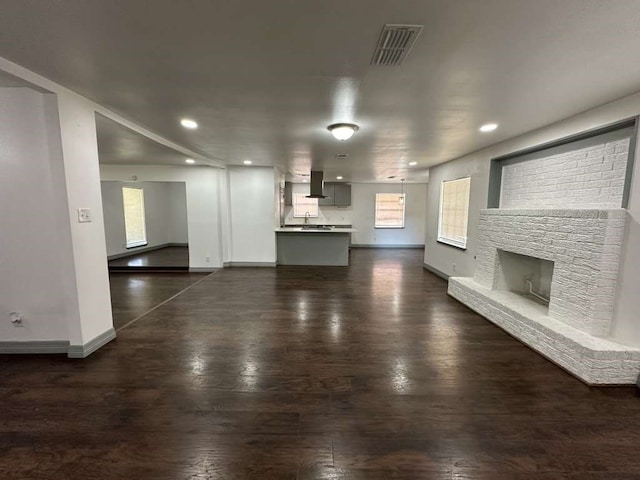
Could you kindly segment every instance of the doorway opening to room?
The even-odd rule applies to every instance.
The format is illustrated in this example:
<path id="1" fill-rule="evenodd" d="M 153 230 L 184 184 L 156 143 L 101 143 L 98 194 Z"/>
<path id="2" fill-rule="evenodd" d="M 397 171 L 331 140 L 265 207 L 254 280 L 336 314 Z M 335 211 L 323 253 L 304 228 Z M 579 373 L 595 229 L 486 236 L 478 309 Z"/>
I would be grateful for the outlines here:
<path id="1" fill-rule="evenodd" d="M 165 271 L 189 271 L 189 263 L 186 190 L 186 182 L 141 182 L 101 181 L 108 264 L 110 272 L 137 271 L 154 272 Z"/>

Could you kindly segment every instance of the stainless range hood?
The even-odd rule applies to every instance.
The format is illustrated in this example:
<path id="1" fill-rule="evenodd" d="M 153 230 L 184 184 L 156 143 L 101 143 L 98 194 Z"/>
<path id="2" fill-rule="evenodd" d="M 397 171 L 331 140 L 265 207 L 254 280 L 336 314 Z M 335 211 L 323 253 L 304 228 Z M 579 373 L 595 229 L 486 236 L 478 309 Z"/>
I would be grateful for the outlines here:
<path id="1" fill-rule="evenodd" d="M 323 171 L 311 171 L 310 186 L 310 195 L 306 196 L 306 198 L 312 198 L 323 199 L 328 197 L 323 194 Z"/>

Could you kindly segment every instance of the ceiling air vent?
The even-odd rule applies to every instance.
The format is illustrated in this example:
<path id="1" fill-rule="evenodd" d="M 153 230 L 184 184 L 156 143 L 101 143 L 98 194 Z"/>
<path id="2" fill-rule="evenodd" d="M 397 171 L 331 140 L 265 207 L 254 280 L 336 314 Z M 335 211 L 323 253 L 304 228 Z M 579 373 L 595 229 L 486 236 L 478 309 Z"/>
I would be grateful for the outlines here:
<path id="1" fill-rule="evenodd" d="M 336 154 L 336 158 L 339 159 L 347 159 L 349 155 L 347 154 Z"/>
<path id="2" fill-rule="evenodd" d="M 386 66 L 397 66 L 402 64 L 423 29 L 422 25 L 406 25 L 386 24 L 383 29 L 378 41 L 374 54 L 371 61 L 371 65 Z"/>

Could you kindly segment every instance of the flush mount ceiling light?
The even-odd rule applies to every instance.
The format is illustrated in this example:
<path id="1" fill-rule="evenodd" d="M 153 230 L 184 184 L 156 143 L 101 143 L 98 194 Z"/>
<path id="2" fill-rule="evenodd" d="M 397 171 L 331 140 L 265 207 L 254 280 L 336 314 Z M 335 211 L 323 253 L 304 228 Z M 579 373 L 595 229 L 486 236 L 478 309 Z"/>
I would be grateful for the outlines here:
<path id="1" fill-rule="evenodd" d="M 336 179 L 338 180 L 342 180 L 343 178 L 343 176 L 337 176 Z"/>
<path id="2" fill-rule="evenodd" d="M 483 125 L 479 128 L 480 133 L 481 132 L 486 133 L 494 131 L 498 128 L 498 125 L 495 123 L 488 123 Z"/>
<path id="3" fill-rule="evenodd" d="M 187 164 L 194 164 L 195 162 L 195 160 L 190 158 L 185 159 L 185 161 Z"/>
<path id="4" fill-rule="evenodd" d="M 252 161 L 250 160 L 245 160 L 242 162 L 246 165 L 251 165 L 252 163 Z"/>
<path id="5" fill-rule="evenodd" d="M 198 125 L 196 121 L 189 119 L 183 118 L 180 122 L 182 126 L 188 129 L 194 129 L 198 128 Z"/>
<path id="6" fill-rule="evenodd" d="M 412 161 L 407 164 L 410 166 L 416 166 L 417 164 L 417 162 L 416 161 Z"/>
<path id="7" fill-rule="evenodd" d="M 337 123 L 328 126 L 327 128 L 335 138 L 341 141 L 345 141 L 352 137 L 359 128 L 357 125 L 348 123 Z"/>

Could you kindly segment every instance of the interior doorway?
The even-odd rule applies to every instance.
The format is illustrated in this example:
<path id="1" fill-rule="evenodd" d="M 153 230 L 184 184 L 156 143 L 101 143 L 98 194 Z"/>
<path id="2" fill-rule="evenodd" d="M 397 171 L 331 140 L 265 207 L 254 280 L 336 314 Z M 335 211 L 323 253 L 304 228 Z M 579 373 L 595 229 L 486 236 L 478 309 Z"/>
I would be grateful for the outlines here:
<path id="1" fill-rule="evenodd" d="M 189 265 L 186 189 L 186 182 L 137 182 L 101 181 L 108 265 L 110 272 L 137 271 L 188 271 Z"/>

